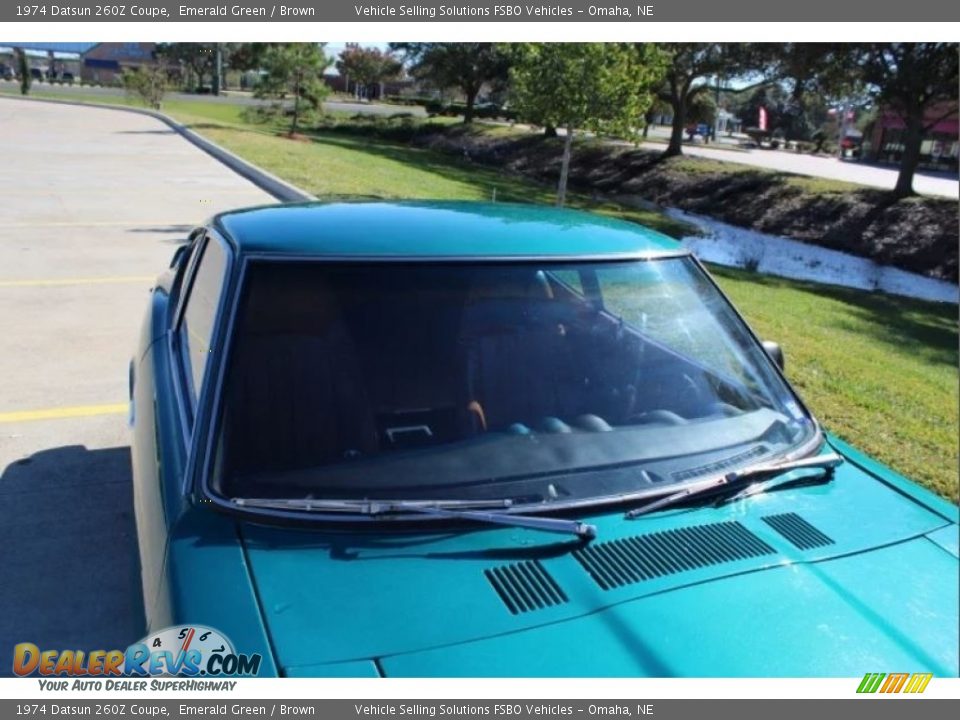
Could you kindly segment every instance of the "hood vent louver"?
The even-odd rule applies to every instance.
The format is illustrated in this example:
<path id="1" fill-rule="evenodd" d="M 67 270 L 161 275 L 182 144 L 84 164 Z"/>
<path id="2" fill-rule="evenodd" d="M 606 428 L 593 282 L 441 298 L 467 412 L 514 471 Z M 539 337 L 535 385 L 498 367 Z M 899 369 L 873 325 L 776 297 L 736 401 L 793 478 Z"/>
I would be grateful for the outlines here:
<path id="1" fill-rule="evenodd" d="M 782 536 L 799 549 L 807 550 L 834 544 L 836 542 L 794 512 L 761 517 L 761 519 Z"/>
<path id="2" fill-rule="evenodd" d="M 484 570 L 484 574 L 507 608 L 514 615 L 566 603 L 569 599 L 553 578 L 542 566 L 539 561 L 524 561 L 517 563 Z"/>
<path id="3" fill-rule="evenodd" d="M 775 553 L 774 549 L 746 529 L 739 522 L 733 521 L 663 531 L 594 544 L 574 551 L 573 555 L 601 589 L 606 590 L 685 571 Z"/>

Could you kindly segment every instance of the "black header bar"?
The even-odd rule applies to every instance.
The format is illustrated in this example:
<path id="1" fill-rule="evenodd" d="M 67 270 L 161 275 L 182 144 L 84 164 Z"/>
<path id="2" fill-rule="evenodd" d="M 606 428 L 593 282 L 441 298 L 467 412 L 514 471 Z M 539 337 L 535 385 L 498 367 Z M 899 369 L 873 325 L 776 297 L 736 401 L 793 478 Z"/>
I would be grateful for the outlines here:
<path id="1" fill-rule="evenodd" d="M 805 0 L 801 2 L 758 0 L 642 0 L 638 2 L 612 2 L 573 0 L 510 3 L 491 0 L 407 0 L 292 0 L 282 3 L 252 0 L 225 2 L 197 0 L 145 0 L 140 3 L 80 0 L 66 0 L 62 2 L 4 3 L 0 7 L 0 23 L 30 22 L 382 22 L 614 22 L 618 23 L 689 22 L 954 22 L 960 20 L 960 3 L 937 0 L 873 0 L 868 4 L 830 0 Z"/>

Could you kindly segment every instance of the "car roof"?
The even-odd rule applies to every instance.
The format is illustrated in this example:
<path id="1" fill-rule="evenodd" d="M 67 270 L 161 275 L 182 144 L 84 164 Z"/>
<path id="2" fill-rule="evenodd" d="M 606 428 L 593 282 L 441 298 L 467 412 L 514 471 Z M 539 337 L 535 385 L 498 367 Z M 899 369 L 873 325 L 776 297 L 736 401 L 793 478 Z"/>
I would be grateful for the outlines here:
<path id="1" fill-rule="evenodd" d="M 240 254 L 352 258 L 489 258 L 550 257 L 567 258 L 662 255 L 683 252 L 680 242 L 639 224 L 580 211 L 522 204 L 425 201 L 401 202 L 319 202 L 262 206 L 223 213 L 214 217 L 210 224 L 234 244 Z"/>

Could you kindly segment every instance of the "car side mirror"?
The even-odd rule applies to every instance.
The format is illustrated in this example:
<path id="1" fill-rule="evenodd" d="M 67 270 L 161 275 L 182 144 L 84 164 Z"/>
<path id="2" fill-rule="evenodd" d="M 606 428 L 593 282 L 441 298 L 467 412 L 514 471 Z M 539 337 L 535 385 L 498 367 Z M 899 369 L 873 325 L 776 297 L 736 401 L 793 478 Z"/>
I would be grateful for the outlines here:
<path id="1" fill-rule="evenodd" d="M 785 365 L 783 352 L 779 344 L 773 341 L 763 341 L 762 344 L 764 349 L 768 355 L 775 363 L 782 372 Z"/>
<path id="2" fill-rule="evenodd" d="M 192 245 L 188 242 L 178 246 L 171 260 L 169 268 L 173 269 L 178 268 L 188 253 Z"/>

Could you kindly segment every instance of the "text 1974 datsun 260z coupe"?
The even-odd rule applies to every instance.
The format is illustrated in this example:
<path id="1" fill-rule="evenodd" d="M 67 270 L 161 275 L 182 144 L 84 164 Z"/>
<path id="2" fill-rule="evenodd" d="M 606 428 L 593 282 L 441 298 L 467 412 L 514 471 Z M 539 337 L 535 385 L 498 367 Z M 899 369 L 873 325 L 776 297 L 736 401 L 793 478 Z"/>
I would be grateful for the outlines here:
<path id="1" fill-rule="evenodd" d="M 217 628 L 242 652 L 263 654 L 259 673 L 299 676 L 859 676 L 877 670 L 958 675 L 958 510 L 826 433 L 782 376 L 782 354 L 757 339 L 698 262 L 671 239 L 636 225 L 578 212 L 498 204 L 414 203 L 338 203 L 264 207 L 224 213 L 193 233 L 155 289 L 130 375 L 135 498 L 147 631 L 189 622 Z"/>

